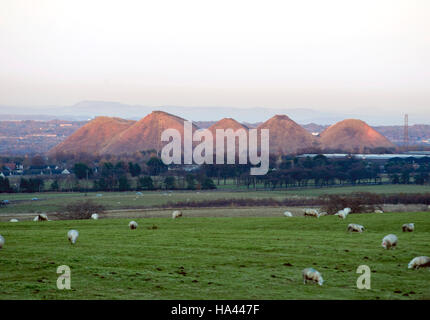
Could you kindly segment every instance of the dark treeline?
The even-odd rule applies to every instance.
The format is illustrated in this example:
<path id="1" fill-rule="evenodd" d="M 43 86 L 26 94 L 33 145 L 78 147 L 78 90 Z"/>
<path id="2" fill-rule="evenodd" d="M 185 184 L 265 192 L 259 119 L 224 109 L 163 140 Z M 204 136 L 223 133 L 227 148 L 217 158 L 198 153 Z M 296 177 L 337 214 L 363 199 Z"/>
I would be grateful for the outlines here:
<path id="1" fill-rule="evenodd" d="M 320 155 L 313 157 L 296 157 L 292 156 L 270 157 L 269 171 L 266 175 L 258 176 L 250 175 L 251 165 L 216 164 L 199 166 L 195 165 L 186 166 L 176 165 L 166 166 L 156 154 L 148 151 L 136 162 L 132 158 L 125 161 L 112 158 L 95 161 L 80 161 L 70 165 L 70 175 L 36 175 L 20 177 L 18 182 L 12 184 L 7 177 L 0 176 L 0 192 L 78 191 L 104 191 L 159 190 L 199 190 L 214 189 L 223 184 L 229 184 L 231 188 L 238 187 L 253 189 L 263 189 L 270 190 L 284 188 L 308 187 L 313 186 L 320 187 L 340 185 L 379 184 L 383 182 L 397 184 L 430 184 L 430 157 L 418 158 L 410 157 L 405 159 L 395 158 L 386 161 L 376 160 L 363 160 L 350 156 L 343 158 L 330 158 Z M 39 163 L 43 159 L 37 159 Z"/>
<path id="2" fill-rule="evenodd" d="M 356 159 L 352 156 L 340 159 L 332 159 L 319 155 L 314 157 L 289 157 L 271 158 L 269 173 L 263 176 L 253 176 L 249 175 L 250 165 L 203 165 L 200 170 L 209 177 L 213 178 L 219 183 L 228 179 L 235 179 L 237 185 L 244 185 L 250 188 L 262 184 L 267 189 L 315 186 L 330 186 L 346 184 L 376 184 L 381 183 L 384 176 L 393 184 L 430 184 L 430 157 L 416 158 L 411 157 L 406 159 L 394 158 L 385 162 Z"/>
<path id="3" fill-rule="evenodd" d="M 84 163 L 75 163 L 71 169 L 72 174 L 68 175 L 55 175 L 35 176 L 30 178 L 20 177 L 18 183 L 11 185 L 9 178 L 0 176 L 0 192 L 18 192 L 29 193 L 47 191 L 79 191 L 83 192 L 92 191 L 121 191 L 166 190 L 200 190 L 217 189 L 212 179 L 203 174 L 199 170 L 190 172 L 180 167 L 170 169 L 158 157 L 153 156 L 142 166 L 138 163 L 120 161 L 115 163 L 107 161 L 94 166 Z M 47 184 L 49 180 L 50 185 Z"/>
<path id="4" fill-rule="evenodd" d="M 216 187 L 212 179 L 199 173 L 190 173 L 182 169 L 171 170 L 157 157 L 153 155 L 145 164 L 143 168 L 137 163 L 120 161 L 116 163 L 108 162 L 102 163 L 96 170 L 83 163 L 76 163 L 72 169 L 77 179 L 82 180 L 93 180 L 93 186 L 91 190 L 96 191 L 109 191 L 152 190 L 166 190 L 185 189 L 189 190 L 204 189 L 215 189 Z"/>

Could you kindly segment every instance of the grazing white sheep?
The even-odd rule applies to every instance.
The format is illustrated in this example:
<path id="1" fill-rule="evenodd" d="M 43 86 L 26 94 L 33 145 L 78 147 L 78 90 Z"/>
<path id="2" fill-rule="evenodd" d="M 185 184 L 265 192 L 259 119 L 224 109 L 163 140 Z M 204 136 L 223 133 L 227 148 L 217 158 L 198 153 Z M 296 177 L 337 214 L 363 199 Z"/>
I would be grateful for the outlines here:
<path id="1" fill-rule="evenodd" d="M 348 211 L 341 210 L 339 211 L 334 215 L 337 215 L 339 218 L 346 219 L 346 217 L 347 217 L 349 213 Z"/>
<path id="2" fill-rule="evenodd" d="M 48 218 L 46 214 L 42 213 L 38 215 L 32 220 L 35 221 L 48 221 Z"/>
<path id="3" fill-rule="evenodd" d="M 0 235 L 0 249 L 2 249 L 5 243 L 5 241 L 4 237 Z"/>
<path id="4" fill-rule="evenodd" d="M 143 193 L 141 192 L 136 192 L 136 195 L 139 196 L 143 196 Z"/>
<path id="5" fill-rule="evenodd" d="M 388 250 L 388 249 L 397 247 L 398 240 L 397 236 L 393 234 L 390 234 L 386 236 L 382 239 L 382 247 Z"/>
<path id="6" fill-rule="evenodd" d="M 408 267 L 410 269 L 418 269 L 424 267 L 430 267 L 430 257 L 424 256 L 419 256 L 421 257 L 416 257 L 409 262 Z"/>
<path id="7" fill-rule="evenodd" d="M 129 224 L 129 228 L 132 230 L 137 229 L 138 225 L 137 222 L 133 221 L 132 220 Z"/>
<path id="8" fill-rule="evenodd" d="M 173 211 L 172 215 L 172 219 L 176 219 L 177 218 L 182 217 L 182 212 L 178 210 L 174 210 L 176 211 Z"/>
<path id="9" fill-rule="evenodd" d="M 10 222 L 17 222 L 20 220 L 16 219 L 12 218 L 14 219 L 10 219 Z"/>
<path id="10" fill-rule="evenodd" d="M 79 232 L 76 230 L 69 230 L 67 236 L 68 236 L 68 240 L 69 240 L 71 244 L 75 244 L 79 235 Z"/>
<path id="11" fill-rule="evenodd" d="M 303 283 L 306 284 L 308 280 L 309 281 L 315 282 L 322 286 L 324 281 L 321 274 L 316 270 L 312 268 L 306 268 L 302 271 L 303 279 Z"/>
<path id="12" fill-rule="evenodd" d="M 375 210 L 374 209 L 374 213 L 383 213 L 383 211 L 379 209 Z"/>
<path id="13" fill-rule="evenodd" d="M 99 215 L 97 213 L 93 213 L 91 216 L 91 219 L 96 220 L 100 219 L 99 218 Z"/>
<path id="14" fill-rule="evenodd" d="M 351 208 L 347 208 L 349 207 L 343 209 L 343 211 L 347 214 L 351 213 Z"/>
<path id="15" fill-rule="evenodd" d="M 407 224 L 403 224 L 402 227 L 402 231 L 405 232 L 413 232 L 414 230 L 414 223 L 411 223 Z"/>
<path id="16" fill-rule="evenodd" d="M 364 231 L 365 230 L 364 226 L 357 224 L 349 224 L 347 230 L 350 232 L 360 232 L 360 233 Z"/>
<path id="17" fill-rule="evenodd" d="M 319 218 L 320 215 L 317 209 L 313 209 L 307 208 L 308 209 L 304 209 L 304 216 L 315 217 Z"/>
<path id="18" fill-rule="evenodd" d="M 293 217 L 292 213 L 288 211 L 285 211 L 284 214 L 284 216 L 289 217 Z"/>

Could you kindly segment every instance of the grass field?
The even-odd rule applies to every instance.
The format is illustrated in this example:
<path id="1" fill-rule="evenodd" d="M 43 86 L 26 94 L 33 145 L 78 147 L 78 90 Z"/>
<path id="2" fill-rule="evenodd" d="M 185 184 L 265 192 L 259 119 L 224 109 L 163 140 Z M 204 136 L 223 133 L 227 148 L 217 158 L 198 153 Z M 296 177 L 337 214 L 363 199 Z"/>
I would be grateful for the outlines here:
<path id="1" fill-rule="evenodd" d="M 384 185 L 364 186 L 321 188 L 299 189 L 280 191 L 248 191 L 244 192 L 220 191 L 181 191 L 167 192 L 161 191 L 143 192 L 143 196 L 136 196 L 136 192 L 101 192 L 102 197 L 97 197 L 95 192 L 87 193 L 86 197 L 84 193 L 64 193 L 4 194 L 0 195 L 0 199 L 7 199 L 12 203 L 6 207 L 0 209 L 0 213 L 11 213 L 54 212 L 61 209 L 62 205 L 75 201 L 85 199 L 91 199 L 106 206 L 107 209 L 122 209 L 142 207 L 150 207 L 170 203 L 193 201 L 202 201 L 210 199 L 251 198 L 267 198 L 282 199 L 286 197 L 315 197 L 324 194 L 349 193 L 353 192 L 394 193 L 421 193 L 430 192 L 430 186 L 408 185 Z M 38 201 L 30 201 L 34 197 L 38 198 Z"/>
<path id="2" fill-rule="evenodd" d="M 128 219 L 0 223 L 0 234 L 6 238 L 6 245 L 0 252 L 0 299 L 430 299 L 430 270 L 409 270 L 406 265 L 415 256 L 430 255 L 430 212 L 417 213 L 352 214 L 344 221 L 334 216 L 325 216 L 318 219 L 300 217 L 290 218 L 279 217 L 195 218 L 185 217 L 176 220 L 161 218 L 136 219 L 140 227 L 136 230 L 128 230 Z M 372 268 L 371 290 L 356 289 L 357 267 L 364 264 Z M 58 290 L 56 268 L 61 265 L 70 265 L 72 290 Z M 313 267 L 321 272 L 325 281 L 323 286 L 302 283 L 301 270 L 306 267 Z M 393 232 L 399 236 L 399 247 L 395 250 L 385 251 L 381 246 L 381 237 Z M 368 230 L 361 234 L 347 234 L 346 229 L 348 223 L 363 224 Z M 71 227 L 79 230 L 80 236 L 75 247 L 68 243 L 66 233 Z M 412 233 L 401 233 L 401 225 L 408 222 L 416 223 L 416 231 Z"/>

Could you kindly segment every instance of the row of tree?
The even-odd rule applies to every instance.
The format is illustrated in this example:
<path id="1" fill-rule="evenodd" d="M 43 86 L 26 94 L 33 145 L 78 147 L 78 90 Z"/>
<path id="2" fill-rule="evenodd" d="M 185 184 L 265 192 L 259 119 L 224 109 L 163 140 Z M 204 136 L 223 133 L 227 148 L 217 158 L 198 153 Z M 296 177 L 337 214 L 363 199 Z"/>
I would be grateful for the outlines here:
<path id="1" fill-rule="evenodd" d="M 271 159 L 269 173 L 263 176 L 250 176 L 249 171 L 250 165 L 205 165 L 200 168 L 200 172 L 210 177 L 217 179 L 220 184 L 220 180 L 235 179 L 237 185 L 255 186 L 261 184 L 266 188 L 297 187 L 313 185 L 316 186 L 325 186 L 339 184 L 358 184 L 381 183 L 384 176 L 388 177 L 392 183 L 400 183 L 407 184 L 411 183 L 422 184 L 426 184 L 430 183 L 430 158 L 427 157 L 418 159 L 414 158 L 401 159 L 395 158 L 385 162 L 379 161 L 357 159 L 353 157 L 348 157 L 339 159 L 326 157 L 322 155 L 312 157 L 286 157 L 275 159 Z"/>
<path id="2" fill-rule="evenodd" d="M 180 189 L 212 189 L 216 188 L 215 180 L 218 185 L 223 181 L 225 185 L 228 180 L 233 181 L 238 186 L 245 186 L 249 188 L 263 187 L 267 189 L 314 186 L 329 186 L 339 184 L 358 184 L 381 183 L 384 177 L 388 178 L 391 183 L 398 184 L 430 184 L 430 157 L 405 159 L 395 158 L 384 162 L 358 159 L 353 156 L 339 159 L 329 158 L 322 155 L 313 157 L 270 157 L 270 171 L 265 176 L 250 176 L 250 164 L 242 165 L 202 165 L 196 170 L 191 172 L 185 171 L 185 167 L 174 167 L 168 168 L 157 156 L 151 156 L 145 164 L 144 170 L 137 162 L 106 162 L 93 166 L 80 162 L 74 164 L 72 171 L 75 175 L 67 178 L 69 182 L 68 187 L 64 187 L 64 183 L 58 179 L 53 181 L 47 189 L 54 191 L 86 190 L 105 191 L 152 190 L 161 189 L 167 190 Z M 45 190 L 44 180 L 40 178 L 21 179 L 18 186 L 11 187 L 8 179 L 0 176 L 0 192 L 36 192 Z"/>

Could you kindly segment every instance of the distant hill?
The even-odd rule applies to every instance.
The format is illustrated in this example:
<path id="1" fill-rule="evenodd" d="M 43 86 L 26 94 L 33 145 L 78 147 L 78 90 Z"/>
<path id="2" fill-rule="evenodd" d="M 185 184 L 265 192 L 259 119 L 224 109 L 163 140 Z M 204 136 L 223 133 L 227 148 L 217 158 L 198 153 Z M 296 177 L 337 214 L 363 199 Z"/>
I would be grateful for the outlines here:
<path id="1" fill-rule="evenodd" d="M 49 151 L 51 155 L 58 153 L 74 154 L 84 152 L 84 153 L 99 154 L 103 153 L 103 149 L 109 144 L 116 135 L 124 131 L 133 125 L 136 121 L 107 117 L 97 117 L 97 118 L 89 122 L 72 134 L 64 141 Z"/>
<path id="2" fill-rule="evenodd" d="M 291 107 L 275 108 L 258 106 L 242 108 L 226 106 L 174 106 L 170 105 L 160 106 L 134 105 L 110 101 L 98 101 L 88 100 L 65 106 L 14 106 L 0 105 L 0 119 L 6 120 L 25 119 L 34 120 L 33 116 L 39 119 L 53 119 L 76 120 L 82 121 L 91 119 L 98 116 L 118 117 L 135 120 L 139 120 L 154 111 L 159 110 L 194 121 L 215 121 L 229 116 L 240 122 L 255 123 L 271 117 L 277 114 L 287 114 L 298 123 L 316 123 L 325 125 L 330 124 L 349 118 L 356 118 L 361 119 L 372 125 L 395 125 L 403 123 L 403 114 L 380 111 L 376 108 L 367 109 L 346 107 L 344 111 L 333 112 L 303 107 Z M 411 124 L 421 123 L 428 120 L 428 112 L 420 114 L 409 114 L 409 120 Z"/>
<path id="3" fill-rule="evenodd" d="M 208 129 L 212 131 L 213 134 L 215 134 L 217 129 L 224 129 L 224 130 L 228 129 L 232 129 L 235 131 L 239 129 L 243 129 L 247 130 L 250 129 L 246 126 L 231 118 L 225 118 L 211 125 Z"/>
<path id="4" fill-rule="evenodd" d="M 119 118 L 105 117 L 99 117 L 95 120 L 87 121 L 74 121 L 62 120 L 40 121 L 28 120 L 0 121 L 0 153 L 3 155 L 29 155 L 38 153 L 43 154 L 55 147 L 54 151 L 63 149 L 68 150 L 62 143 L 68 141 L 72 141 L 71 145 L 78 145 L 69 149 L 74 152 L 79 152 L 83 150 L 94 152 L 99 152 L 113 142 L 113 137 L 124 130 L 136 122 Z M 430 125 L 411 125 L 409 128 L 409 137 L 410 145 L 430 146 Z M 384 136 L 389 140 L 396 145 L 403 145 L 403 126 L 376 126 L 372 128 Z M 300 126 L 315 135 L 319 135 L 330 126 L 311 123 Z M 200 128 L 208 128 L 218 122 L 215 121 L 199 121 L 193 123 Z M 244 122 L 240 123 L 233 119 L 231 120 L 249 128 L 255 128 L 262 124 L 261 122 L 251 123 Z M 108 124 L 109 121 L 113 121 L 112 130 Z M 92 130 L 85 126 L 91 123 L 93 128 Z M 104 122 L 103 118 L 106 121 L 105 126 L 97 127 Z M 85 127 L 85 131 L 79 131 L 80 127 Z M 283 129 L 281 125 L 278 131 Z M 73 136 L 72 140 L 67 139 Z M 94 140 L 98 142 L 90 142 Z"/>
<path id="5" fill-rule="evenodd" d="M 216 130 L 219 129 L 228 130 L 226 129 L 231 129 L 234 131 L 241 129 L 245 130 L 246 133 L 249 129 L 248 127 L 242 124 L 231 118 L 225 118 L 215 123 L 208 128 L 212 133 L 215 140 L 216 134 Z M 239 150 L 239 139 L 235 137 L 235 148 L 237 154 Z M 227 143 L 225 140 L 224 145 L 224 151 L 226 155 L 227 149 Z M 216 149 L 216 141 L 214 141 L 214 149 Z M 248 146 L 248 143 L 246 143 L 245 146 Z"/>
<path id="6" fill-rule="evenodd" d="M 274 154 L 287 154 L 296 153 L 302 150 L 308 150 L 318 147 L 318 142 L 309 132 L 285 115 L 276 115 L 257 127 L 258 130 L 265 129 L 270 129 L 270 152 Z"/>
<path id="7" fill-rule="evenodd" d="M 109 143 L 102 149 L 102 153 L 107 154 L 112 154 L 133 153 L 142 150 L 152 150 L 160 151 L 165 143 L 161 143 L 161 133 L 166 129 L 175 129 L 180 132 L 183 140 L 184 128 L 184 123 L 185 119 L 162 111 L 154 111 L 142 119 L 136 122 L 130 127 L 113 137 Z M 194 124 L 193 131 L 198 129 Z"/>
<path id="8" fill-rule="evenodd" d="M 355 119 L 348 119 L 337 123 L 329 127 L 321 133 L 319 137 L 323 150 L 339 150 L 356 153 L 364 152 L 367 150 L 379 148 L 395 149 L 394 144 L 381 134 L 372 128 L 363 121 Z"/>

